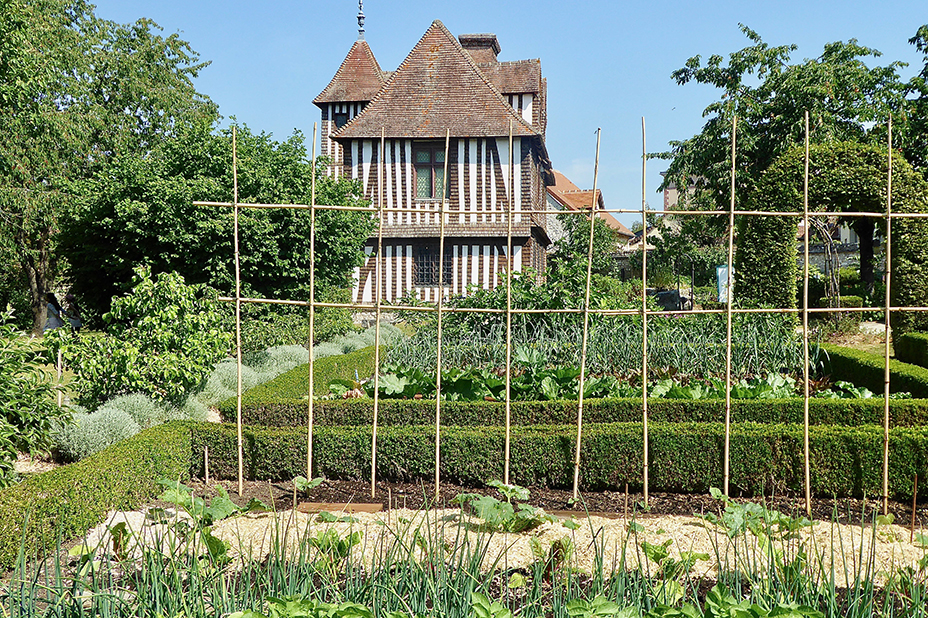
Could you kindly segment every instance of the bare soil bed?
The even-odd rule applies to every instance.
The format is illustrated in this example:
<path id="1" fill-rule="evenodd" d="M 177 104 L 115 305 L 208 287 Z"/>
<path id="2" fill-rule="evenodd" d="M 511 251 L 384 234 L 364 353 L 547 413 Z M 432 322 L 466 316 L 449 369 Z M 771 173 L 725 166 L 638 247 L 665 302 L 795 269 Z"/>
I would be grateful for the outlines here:
<path id="1" fill-rule="evenodd" d="M 570 564 L 581 573 L 590 573 L 599 559 L 606 569 L 655 571 L 641 550 L 644 542 L 657 546 L 669 542 L 669 553 L 678 559 L 683 551 L 703 554 L 690 575 L 704 582 L 717 579 L 720 567 L 764 573 L 772 553 L 750 532 L 728 539 L 724 530 L 698 516 L 702 513 L 721 511 L 721 503 L 706 495 L 652 494 L 650 510 L 640 508 L 641 495 L 629 495 L 626 517 L 624 493 L 607 492 L 584 494 L 581 507 L 569 503 L 570 492 L 535 487 L 529 502 L 580 524 L 567 527 L 562 520 L 545 523 L 525 533 L 487 533 L 480 520 L 463 512 L 449 501 L 462 491 L 492 494 L 492 490 L 445 485 L 437 503 L 433 501 L 433 487 L 408 484 L 379 484 L 376 499 L 371 501 L 369 483 L 330 480 L 311 490 L 308 501 L 338 503 L 380 503 L 384 510 L 377 513 L 356 512 L 340 521 L 292 510 L 293 492 L 291 483 L 246 483 L 240 497 L 234 482 L 221 482 L 239 505 L 254 497 L 274 505 L 274 512 L 248 514 L 214 523 L 212 533 L 230 545 L 232 558 L 245 556 L 262 562 L 273 546 L 287 553 L 305 551 L 305 540 L 332 529 L 342 538 L 359 531 L 362 539 L 350 559 L 370 568 L 370 562 L 400 546 L 427 555 L 428 547 L 466 547 L 484 552 L 483 567 L 489 571 L 526 571 L 538 557 L 531 546 L 548 548 L 567 537 L 574 549 Z M 861 572 L 860 560 L 872 555 L 871 576 L 878 586 L 899 568 L 916 567 L 927 550 L 909 537 L 910 508 L 898 503 L 891 504 L 896 524 L 875 523 L 874 515 L 880 504 L 872 500 L 815 500 L 814 507 L 815 523 L 773 541 L 784 560 L 807 551 L 810 566 L 820 573 L 835 573 L 837 587 L 850 586 L 847 575 Z M 146 522 L 146 512 L 112 513 L 107 521 L 88 533 L 90 545 L 108 546 L 108 529 L 122 520 L 135 531 Z M 786 497 L 766 500 L 767 508 L 798 515 L 801 501 Z M 195 494 L 208 499 L 216 493 L 215 484 L 191 483 Z M 924 503 L 916 510 L 917 531 L 928 517 Z M 575 512 L 585 504 L 590 516 Z M 156 531 L 138 537 L 158 538 Z"/>
<path id="2" fill-rule="evenodd" d="M 582 492 L 578 503 L 571 503 L 572 491 L 533 486 L 527 503 L 550 512 L 568 511 L 587 512 L 608 517 L 644 517 L 666 515 L 688 516 L 719 512 L 722 504 L 707 494 L 663 493 L 649 493 L 649 509 L 643 509 L 643 494 L 611 491 Z M 494 488 L 478 488 L 442 483 L 437 501 L 433 484 L 378 482 L 375 497 L 371 497 L 370 482 L 338 480 L 327 480 L 308 493 L 297 497 L 298 502 L 361 503 L 380 503 L 384 509 L 458 508 L 452 499 L 460 493 L 475 493 L 500 497 Z M 236 481 L 212 481 L 208 485 L 200 479 L 189 482 L 196 495 L 210 498 L 216 494 L 216 485 L 221 483 L 235 503 L 242 505 L 255 498 L 281 511 L 293 508 L 293 484 L 289 482 L 245 481 L 240 498 Z M 881 511 L 882 501 L 878 499 L 839 498 L 835 499 L 812 499 L 812 519 L 847 524 L 871 521 L 875 510 Z M 733 491 L 732 496 L 735 501 L 762 503 L 769 509 L 792 515 L 804 514 L 803 499 L 797 496 L 740 497 Z M 898 525 L 909 526 L 912 514 L 911 504 L 889 501 L 889 511 Z M 928 524 L 928 502 L 922 501 L 916 505 L 916 532 Z"/>

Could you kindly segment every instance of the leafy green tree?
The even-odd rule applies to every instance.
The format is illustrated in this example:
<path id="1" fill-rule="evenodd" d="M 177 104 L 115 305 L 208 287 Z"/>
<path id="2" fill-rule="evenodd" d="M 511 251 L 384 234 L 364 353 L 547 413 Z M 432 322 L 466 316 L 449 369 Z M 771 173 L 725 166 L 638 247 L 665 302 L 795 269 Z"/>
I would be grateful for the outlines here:
<path id="1" fill-rule="evenodd" d="M 233 222 L 231 209 L 193 205 L 194 201 L 232 201 L 233 194 L 231 129 L 215 132 L 205 123 L 183 129 L 148 152 L 134 152 L 114 157 L 110 165 L 72 187 L 75 198 L 61 225 L 60 250 L 68 259 L 66 270 L 74 291 L 93 312 L 106 313 L 110 297 L 125 289 L 137 265 L 149 264 L 154 272 L 179 272 L 190 283 L 204 283 L 229 293 L 234 292 Z M 306 210 L 242 209 L 240 216 L 240 251 L 243 293 L 271 298 L 309 299 L 310 213 Z M 246 127 L 237 128 L 239 201 L 261 203 L 311 203 L 313 164 L 308 160 L 303 136 L 297 132 L 284 142 L 277 142 L 265 133 L 255 134 Z M 351 270 L 363 260 L 363 246 L 375 223 L 366 212 L 316 211 L 316 267 L 317 293 L 349 286 Z M 316 168 L 316 201 L 320 204 L 362 205 L 357 181 L 329 178 L 320 159 Z"/>
<path id="2" fill-rule="evenodd" d="M 924 66 L 918 75 L 911 79 L 908 85 L 908 94 L 913 97 L 908 100 L 908 110 L 907 119 L 908 125 L 907 140 L 903 142 L 902 149 L 904 155 L 914 169 L 928 177 L 928 24 L 921 26 L 915 35 L 909 41 L 920 52 L 924 54 Z"/>
<path id="3" fill-rule="evenodd" d="M 19 452 L 40 452 L 48 449 L 51 444 L 51 434 L 56 423 L 66 421 L 70 414 L 56 405 L 54 388 L 39 363 L 40 358 L 30 340 L 12 324 L 14 314 L 8 309 L 0 315 L 0 487 L 8 485 L 13 477 L 13 466 Z"/>
<path id="4" fill-rule="evenodd" d="M 721 97 L 706 108 L 703 115 L 708 118 L 700 133 L 686 140 L 671 142 L 672 151 L 660 155 L 671 159 L 663 185 L 687 186 L 687 180 L 698 179 L 695 203 L 727 210 L 730 198 L 730 153 L 732 117 L 738 116 L 736 174 L 738 192 L 741 197 L 755 185 L 760 174 L 792 145 L 802 144 L 804 137 L 804 112 L 809 111 L 812 143 L 824 143 L 836 141 L 881 142 L 888 116 L 902 121 L 906 86 L 897 73 L 901 62 L 869 68 L 864 60 L 881 56 L 879 51 L 859 45 L 856 40 L 827 44 L 819 57 L 790 65 L 794 45 L 770 47 L 756 32 L 742 25 L 741 29 L 753 44 L 729 55 L 727 63 L 721 55 L 712 55 L 704 64 L 700 56 L 691 57 L 683 67 L 673 72 L 671 77 L 681 85 L 693 82 L 714 86 L 722 91 Z"/>
<path id="5" fill-rule="evenodd" d="M 714 284 L 716 275 L 716 265 L 727 263 L 727 244 L 720 243 L 720 237 L 707 234 L 707 229 L 701 220 L 691 217 L 679 217 L 673 224 L 669 224 L 662 218 L 657 224 L 661 233 L 660 237 L 653 236 L 648 239 L 648 243 L 654 247 L 648 254 L 649 285 L 656 285 L 659 281 L 675 285 L 678 278 L 688 286 L 692 277 L 694 286 L 702 286 Z M 641 250 L 630 256 L 630 263 L 633 269 L 641 269 Z"/>
<path id="6" fill-rule="evenodd" d="M 727 63 L 721 55 L 713 55 L 704 64 L 698 55 L 671 75 L 680 85 L 692 82 L 712 85 L 722 90 L 721 98 L 707 107 L 704 113 L 708 120 L 699 134 L 686 140 L 671 143 L 672 151 L 661 155 L 671 159 L 663 185 L 686 186 L 687 178 L 698 177 L 694 206 L 724 210 L 729 208 L 731 157 L 730 153 L 732 118 L 737 115 L 736 200 L 740 205 L 750 202 L 765 170 L 791 148 L 804 143 L 804 112 L 809 111 L 812 144 L 856 143 L 865 144 L 885 144 L 887 120 L 893 118 L 897 143 L 911 143 L 914 132 L 909 121 L 907 95 L 911 89 L 897 74 L 903 63 L 892 62 L 885 66 L 868 67 L 865 60 L 881 56 L 877 50 L 861 46 L 855 41 L 827 43 L 821 56 L 795 64 L 789 63 L 795 45 L 771 47 L 755 32 L 742 25 L 742 30 L 753 44 L 729 55 Z M 858 218 L 852 223 L 861 239 L 862 278 L 872 288 L 872 244 L 874 229 L 872 219 Z"/>
<path id="7" fill-rule="evenodd" d="M 178 35 L 160 36 L 158 26 L 146 18 L 126 26 L 95 17 L 92 5 L 82 0 L 5 0 L 0 5 L 0 214 L 0 259 L 15 264 L 29 290 L 34 332 L 41 332 L 45 317 L 44 295 L 53 286 L 59 261 L 56 242 L 60 214 L 71 207 L 72 199 L 66 188 L 76 179 L 84 178 L 107 166 L 111 158 L 126 152 L 146 151 L 185 124 L 217 115 L 215 105 L 194 90 L 192 80 L 205 65 Z"/>
<path id="8" fill-rule="evenodd" d="M 846 142 L 813 146 L 810 150 L 809 202 L 812 210 L 842 210 L 846 212 L 878 212 L 886 206 L 887 150 L 879 146 Z M 795 241 L 797 225 L 795 218 L 758 216 L 743 219 L 739 231 L 739 243 L 735 267 L 736 287 L 742 300 L 779 307 L 795 307 L 796 299 L 793 283 L 796 279 L 797 266 Z M 893 221 L 892 231 L 891 296 L 895 306 L 921 306 L 928 297 L 928 219 L 904 218 Z M 802 202 L 805 154 L 802 148 L 794 147 L 765 171 L 753 196 L 750 208 L 765 211 L 785 211 Z M 896 152 L 893 156 L 893 208 L 895 212 L 918 213 L 928 212 L 928 183 Z M 926 328 L 926 317 L 918 313 L 893 312 L 893 331 L 899 333 Z M 865 277 L 862 263 L 861 280 Z"/>
<path id="9" fill-rule="evenodd" d="M 586 265 L 589 249 L 590 223 L 591 219 L 586 216 L 572 214 L 557 216 L 567 235 L 558 241 L 556 250 L 550 257 L 556 269 L 559 264 L 577 261 L 581 261 Z M 615 259 L 618 252 L 619 238 L 615 230 L 610 227 L 599 217 L 594 220 L 592 259 L 593 257 L 592 272 L 600 274 L 611 274 L 615 267 Z"/>
<path id="10" fill-rule="evenodd" d="M 117 395 L 142 392 L 156 400 L 180 404 L 191 394 L 201 388 L 215 363 L 228 354 L 232 337 L 221 326 L 222 321 L 217 302 L 202 286 L 187 285 L 177 273 L 161 273 L 155 280 L 146 266 L 135 269 L 132 293 L 113 299 L 111 311 L 103 316 L 107 333 L 98 337 L 81 336 L 58 329 L 46 336 L 52 354 L 61 349 L 66 363 L 76 373 L 71 387 L 78 393 L 77 402 L 91 409 Z"/>

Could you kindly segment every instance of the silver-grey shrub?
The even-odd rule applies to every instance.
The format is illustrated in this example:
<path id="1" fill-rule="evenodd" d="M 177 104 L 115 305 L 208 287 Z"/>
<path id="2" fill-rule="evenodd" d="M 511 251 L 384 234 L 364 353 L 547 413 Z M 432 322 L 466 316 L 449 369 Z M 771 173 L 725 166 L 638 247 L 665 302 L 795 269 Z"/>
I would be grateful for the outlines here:
<path id="1" fill-rule="evenodd" d="M 106 448 L 115 443 L 135 435 L 141 429 L 128 413 L 123 410 L 105 404 L 94 412 L 87 414 L 74 414 L 74 424 L 63 426 L 55 437 L 55 446 L 61 457 L 69 461 L 76 461 Z"/>
<path id="2" fill-rule="evenodd" d="M 134 393 L 115 397 L 106 402 L 103 407 L 116 409 L 124 411 L 136 422 L 140 429 L 146 429 L 164 422 L 173 406 L 156 402 L 149 397 L 141 393 Z"/>

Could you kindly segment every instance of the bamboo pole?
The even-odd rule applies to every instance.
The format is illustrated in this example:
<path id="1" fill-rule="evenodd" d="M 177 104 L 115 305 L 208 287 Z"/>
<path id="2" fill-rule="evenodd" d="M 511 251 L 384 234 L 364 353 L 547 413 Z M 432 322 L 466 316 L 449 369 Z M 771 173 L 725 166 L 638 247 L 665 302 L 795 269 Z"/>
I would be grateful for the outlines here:
<path id="1" fill-rule="evenodd" d="M 773 309 L 763 308 L 732 308 L 732 314 L 802 314 L 802 309 L 798 307 Z M 874 307 L 850 307 L 830 308 L 809 307 L 809 313 L 854 313 L 884 311 L 885 305 Z M 242 297 L 241 302 L 247 304 L 266 304 L 309 307 L 310 302 L 288 300 Z M 725 315 L 726 309 L 699 309 L 697 310 L 666 310 L 659 313 L 660 317 L 679 315 Z M 445 307 L 442 313 L 470 313 L 505 314 L 505 309 L 467 307 Z M 582 314 L 582 308 L 574 309 L 514 309 L 513 314 Z M 375 303 L 339 303 L 315 302 L 315 308 L 376 309 Z M 382 309 L 386 311 L 435 312 L 437 308 L 429 306 L 415 306 L 382 304 Z M 641 309 L 590 309 L 591 314 L 609 316 L 632 315 L 640 315 Z M 928 312 L 928 306 L 890 306 L 892 312 L 904 311 L 921 312 Z M 221 302 L 235 302 L 236 298 L 221 296 L 216 299 Z"/>
<path id="2" fill-rule="evenodd" d="M 62 388 L 63 370 L 63 353 L 60 348 L 57 353 L 56 368 L 56 397 L 57 407 L 60 409 L 63 405 L 63 392 Z"/>
<path id="3" fill-rule="evenodd" d="M 236 408 L 238 470 L 238 493 L 240 497 L 243 493 L 243 438 L 242 405 L 243 384 L 242 371 L 241 320 L 241 285 L 239 239 L 239 219 L 237 171 L 237 135 L 236 128 L 233 124 L 232 131 L 233 181 L 234 250 L 235 268 L 235 287 L 236 291 L 235 312 L 236 358 L 237 375 Z"/>
<path id="4" fill-rule="evenodd" d="M 913 486 L 911 515 L 910 530 L 910 543 L 912 543 L 914 539 L 914 532 L 916 520 L 916 504 L 918 485 L 918 476 L 917 473 L 914 475 Z"/>
<path id="5" fill-rule="evenodd" d="M 890 413 L 889 399 L 890 393 L 890 336 L 891 328 L 890 323 L 891 287 L 891 237 L 892 183 L 892 120 L 891 115 L 888 121 L 888 133 L 887 137 L 888 149 L 888 159 L 886 209 L 886 221 L 885 280 L 885 301 L 884 356 L 884 434 L 883 457 L 883 515 L 888 514 L 889 476 L 889 447 Z"/>
<path id="6" fill-rule="evenodd" d="M 878 212 L 856 211 L 841 212 L 837 211 L 816 211 L 814 215 L 826 217 L 865 218 L 886 218 L 885 211 Z M 754 216 L 800 218 L 804 217 L 802 211 L 771 211 L 737 210 L 733 211 L 736 216 Z M 310 205 L 290 204 L 241 203 L 237 205 L 241 209 L 311 209 Z M 322 205 L 316 205 L 314 209 L 353 212 L 374 212 L 376 208 L 364 206 Z M 731 210 L 684 210 L 673 210 L 673 216 L 690 216 L 729 215 Z M 534 210 L 536 214 L 572 215 L 586 215 L 585 210 L 574 211 L 566 210 Z M 890 218 L 928 218 L 928 212 L 892 212 Z M 640 209 L 603 208 L 600 212 L 611 214 L 640 214 Z M 215 207 L 233 207 L 232 202 L 194 201 L 192 205 Z M 401 213 L 410 211 L 397 207 L 385 207 L 384 213 Z M 419 212 L 434 213 L 438 210 L 430 210 L 426 204 Z"/>
<path id="7" fill-rule="evenodd" d="M 804 115 L 805 127 L 805 154 L 804 177 L 803 205 L 804 221 L 804 259 L 803 282 L 803 377 L 804 417 L 803 438 L 804 460 L 804 486 L 805 506 L 807 515 L 811 517 L 810 447 L 809 442 L 809 426 L 810 422 L 809 411 L 810 400 L 809 369 L 809 274 L 810 266 L 809 243 L 809 228 L 811 227 L 809 217 L 809 181 L 810 155 L 809 114 L 807 110 Z"/>
<path id="8" fill-rule="evenodd" d="M 315 208 L 310 207 L 310 282 L 309 322 L 308 345 L 309 349 L 308 360 L 308 388 L 307 451 L 306 474 L 307 480 L 311 480 L 313 476 L 312 462 L 313 458 L 314 412 L 314 363 L 315 281 Z M 315 205 L 316 187 L 316 155 L 317 123 L 313 124 L 313 134 L 311 182 L 311 206 Z"/>
<path id="9" fill-rule="evenodd" d="M 513 198 L 514 194 L 513 180 L 513 123 L 511 118 L 509 124 L 509 189 L 507 197 L 507 242 L 506 313 L 506 359 L 505 388 L 505 429 L 504 452 L 504 483 L 508 485 L 510 481 L 511 432 L 511 387 L 512 341 L 511 337 L 512 319 L 512 275 L 514 268 L 512 233 L 514 210 Z"/>
<path id="10" fill-rule="evenodd" d="M 450 129 L 446 129 L 446 138 L 442 187 L 441 206 L 439 210 L 439 257 L 437 307 L 437 321 L 436 396 L 435 423 L 435 499 L 438 500 L 440 496 L 440 444 L 442 353 L 442 311 L 444 292 L 444 255 L 445 233 L 445 215 L 448 180 L 448 164 L 450 145 Z"/>
<path id="11" fill-rule="evenodd" d="M 380 347 L 380 326 L 382 307 L 382 280 L 383 232 L 383 198 L 385 142 L 385 128 L 382 127 L 380 150 L 380 155 L 378 163 L 378 241 L 376 254 L 375 271 L 376 282 L 375 289 L 376 298 L 375 323 L 374 372 L 373 380 L 374 384 L 371 457 L 371 499 L 376 497 L 376 480 L 379 397 Z"/>
<path id="12" fill-rule="evenodd" d="M 583 309 L 583 326 L 580 367 L 577 423 L 577 431 L 573 485 L 573 501 L 577 500 L 579 496 L 579 481 L 581 446 L 585 380 L 585 369 L 587 353 L 590 312 L 589 308 L 591 291 L 592 261 L 595 226 L 597 215 L 596 209 L 597 203 L 596 193 L 597 189 L 599 154 L 600 150 L 601 128 L 597 128 L 597 134 L 596 153 L 594 167 L 593 193 L 590 214 L 590 229 L 588 247 L 587 268 Z"/>
<path id="13" fill-rule="evenodd" d="M 642 219 L 642 295 L 641 299 L 642 341 L 642 373 L 641 377 L 642 389 L 643 457 L 643 501 L 646 509 L 649 505 L 649 430 L 648 419 L 649 415 L 648 406 L 648 349 L 647 326 L 648 321 L 647 300 L 647 232 L 646 173 L 646 129 L 645 120 L 643 116 L 641 120 L 642 138 L 642 199 L 640 212 Z"/>
<path id="14" fill-rule="evenodd" d="M 734 297 L 732 283 L 733 265 L 735 192 L 736 184 L 736 162 L 737 116 L 733 114 L 732 123 L 731 156 L 731 173 L 728 254 L 727 259 L 726 348 L 725 428 L 724 445 L 724 496 L 729 497 L 730 465 L 731 396 L 732 370 L 732 309 Z"/>

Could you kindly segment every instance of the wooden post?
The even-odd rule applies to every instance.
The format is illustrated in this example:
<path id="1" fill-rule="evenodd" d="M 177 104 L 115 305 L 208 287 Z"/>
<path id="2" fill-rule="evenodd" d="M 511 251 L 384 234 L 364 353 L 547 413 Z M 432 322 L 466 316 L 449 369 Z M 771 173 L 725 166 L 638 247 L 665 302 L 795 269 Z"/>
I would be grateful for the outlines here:
<path id="1" fill-rule="evenodd" d="M 510 118 L 509 125 L 509 189 L 507 197 L 507 248 L 506 311 L 505 406 L 504 471 L 504 484 L 510 484 L 511 428 L 511 390 L 512 340 L 511 336 L 512 308 L 512 275 L 514 268 L 512 230 L 514 213 L 513 158 L 513 122 Z"/>
<path id="2" fill-rule="evenodd" d="M 243 493 L 243 437 L 242 404 L 243 385 L 242 372 L 241 319 L 241 286 L 239 240 L 239 217 L 237 171 L 237 140 L 236 128 L 233 124 L 232 131 L 233 173 L 233 201 L 234 235 L 235 285 L 236 296 L 235 305 L 236 366 L 237 372 L 236 407 L 238 474 L 238 493 L 240 497 Z"/>
<path id="3" fill-rule="evenodd" d="M 918 485 L 918 477 L 917 472 L 914 476 L 913 490 L 912 497 L 912 509 L 911 513 L 910 534 L 910 544 L 914 539 L 914 532 L 916 521 L 916 504 Z"/>
<path id="4" fill-rule="evenodd" d="M 590 229 L 588 247 L 587 266 L 583 312 L 583 327 L 581 351 L 579 385 L 577 425 L 577 435 L 575 449 L 575 460 L 573 484 L 573 500 L 577 501 L 578 497 L 582 428 L 585 380 L 585 368 L 587 353 L 589 325 L 592 265 L 595 225 L 597 217 L 596 208 L 597 204 L 596 193 L 597 189 L 599 154 L 600 148 L 601 128 L 598 128 L 594 169 L 593 192 L 590 214 Z"/>
<path id="5" fill-rule="evenodd" d="M 888 134 L 887 138 L 888 150 L 888 159 L 886 209 L 886 236 L 885 265 L 885 304 L 884 353 L 884 434 L 883 457 L 883 515 L 888 514 L 889 474 L 889 453 L 890 407 L 889 403 L 890 389 L 890 346 L 891 328 L 890 323 L 891 291 L 891 247 L 892 173 L 892 117 L 890 116 L 888 122 Z"/>
<path id="6" fill-rule="evenodd" d="M 376 492 L 377 441 L 379 402 L 380 341 L 380 326 L 382 306 L 382 285 L 383 235 L 383 198 L 385 142 L 385 129 L 382 126 L 380 155 L 378 162 L 378 241 L 375 259 L 375 275 L 376 279 L 375 292 L 376 296 L 375 305 L 375 329 L 374 374 L 373 378 L 374 388 L 373 405 L 371 457 L 371 499 L 375 498 Z"/>
<path id="7" fill-rule="evenodd" d="M 450 146 L 450 129 L 447 128 L 444 161 L 442 195 L 439 212 L 439 261 L 437 305 L 437 326 L 436 393 L 435 430 L 435 498 L 437 503 L 440 496 L 440 441 L 441 407 L 442 348 L 442 310 L 444 291 L 443 276 L 444 272 L 445 219 L 446 201 L 448 182 L 448 162 Z"/>
<path id="8" fill-rule="evenodd" d="M 57 353 L 56 371 L 57 377 L 56 399 L 59 410 L 63 405 L 63 393 L 62 389 L 63 367 L 63 353 L 60 348 Z"/>
<path id="9" fill-rule="evenodd" d="M 811 517 L 811 483 L 810 479 L 809 408 L 810 395 L 809 376 L 809 283 L 810 258 L 809 253 L 809 231 L 811 224 L 809 217 L 809 178 L 810 156 L 809 114 L 807 110 L 804 115 L 805 125 L 805 155 L 803 200 L 804 226 L 803 317 L 803 354 L 804 412 L 803 442 L 804 454 L 804 486 L 805 506 L 807 515 Z"/>
<path id="10" fill-rule="evenodd" d="M 316 159 L 317 123 L 313 123 L 313 130 L 311 185 L 310 224 L 310 287 L 308 349 L 309 347 L 308 362 L 307 445 L 306 478 L 310 481 L 313 477 L 313 469 L 312 464 L 313 456 L 314 414 L 314 350 L 315 294 L 315 208 L 316 186 Z"/>
<path id="11" fill-rule="evenodd" d="M 734 222 L 736 179 L 736 144 L 737 116 L 733 114 L 732 123 L 731 154 L 731 172 L 728 251 L 727 264 L 726 342 L 726 379 L 724 457 L 724 495 L 729 497 L 730 465 L 730 441 L 731 407 L 732 359 L 732 313 L 734 296 L 733 291 L 733 257 L 734 235 Z"/>
<path id="12" fill-rule="evenodd" d="M 642 199 L 641 206 L 642 228 L 642 291 L 641 302 L 642 338 L 642 373 L 641 377 L 642 389 L 643 452 L 643 502 L 646 509 L 649 505 L 649 462 L 648 389 L 648 348 L 647 325 L 648 320 L 647 301 L 647 234 L 646 167 L 647 156 L 646 149 L 646 129 L 645 120 L 643 116 L 641 120 L 642 136 Z"/>

